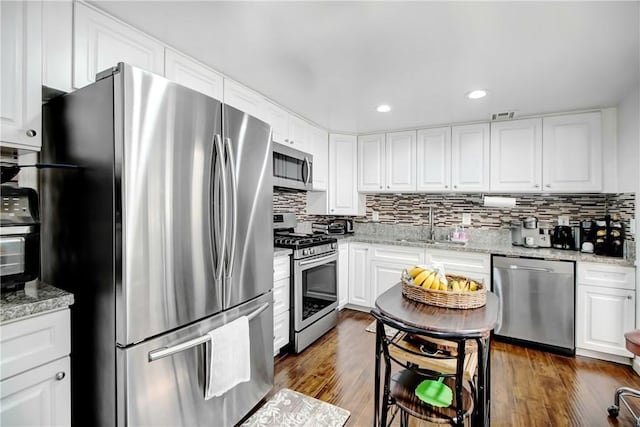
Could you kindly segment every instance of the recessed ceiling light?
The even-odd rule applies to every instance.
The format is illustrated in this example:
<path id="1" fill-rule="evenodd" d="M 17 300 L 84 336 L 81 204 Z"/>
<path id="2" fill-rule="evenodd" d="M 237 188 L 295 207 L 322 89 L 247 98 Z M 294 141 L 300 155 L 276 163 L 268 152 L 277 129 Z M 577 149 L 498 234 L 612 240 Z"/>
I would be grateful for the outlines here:
<path id="1" fill-rule="evenodd" d="M 478 90 L 474 90 L 468 93 L 467 96 L 468 98 L 473 99 L 477 99 L 482 98 L 487 95 L 487 92 L 484 90 L 480 89 Z"/>
<path id="2" fill-rule="evenodd" d="M 383 104 L 384 105 L 379 105 L 376 109 L 377 111 L 383 113 L 388 112 L 392 109 L 391 108 L 389 105 Z"/>

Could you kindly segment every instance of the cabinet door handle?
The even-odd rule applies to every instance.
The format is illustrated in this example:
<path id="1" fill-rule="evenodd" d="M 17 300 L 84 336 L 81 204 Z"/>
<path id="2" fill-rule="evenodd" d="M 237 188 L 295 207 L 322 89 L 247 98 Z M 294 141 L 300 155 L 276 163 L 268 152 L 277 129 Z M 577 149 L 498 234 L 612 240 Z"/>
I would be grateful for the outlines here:
<path id="1" fill-rule="evenodd" d="M 37 133 L 34 129 L 29 129 L 26 131 L 26 135 L 29 137 L 34 137 L 38 134 Z"/>
<path id="2" fill-rule="evenodd" d="M 380 189 L 384 188 L 382 187 L 384 186 L 380 186 Z"/>
<path id="3" fill-rule="evenodd" d="M 632 296 L 628 295 L 630 296 L 627 296 L 627 299 L 630 300 L 632 299 Z"/>
<path id="4" fill-rule="evenodd" d="M 391 188 L 389 187 L 391 186 L 387 185 L 387 189 Z"/>
<path id="5" fill-rule="evenodd" d="M 540 185 L 536 184 L 535 183 L 534 188 L 539 188 L 539 186 Z"/>
<path id="6" fill-rule="evenodd" d="M 447 189 L 448 187 L 448 185 L 445 185 L 444 188 Z"/>
<path id="7" fill-rule="evenodd" d="M 55 379 L 59 381 L 65 378 L 66 375 L 64 371 L 61 371 L 57 373 L 56 372 Z"/>
<path id="8" fill-rule="evenodd" d="M 456 189 L 459 187 L 456 185 L 454 185 L 453 188 Z"/>
<path id="9" fill-rule="evenodd" d="M 546 186 L 544 187 L 551 188 L 551 185 L 550 184 L 546 184 Z"/>

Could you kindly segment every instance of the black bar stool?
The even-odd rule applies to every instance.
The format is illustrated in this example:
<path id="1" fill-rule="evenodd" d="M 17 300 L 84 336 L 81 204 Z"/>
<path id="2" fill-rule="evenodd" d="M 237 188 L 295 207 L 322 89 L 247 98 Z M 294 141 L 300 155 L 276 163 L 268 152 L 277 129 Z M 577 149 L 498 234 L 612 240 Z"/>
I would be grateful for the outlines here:
<path id="1" fill-rule="evenodd" d="M 640 398 L 640 390 L 627 387 L 619 387 L 616 391 L 614 399 L 614 404 L 607 409 L 610 416 L 615 418 L 619 415 L 620 403 L 621 401 L 623 403 L 636 420 L 636 426 L 640 427 L 640 418 L 631 408 L 629 404 L 626 400 L 626 397 Z M 640 356 L 640 329 L 625 333 L 625 345 L 628 350 L 636 356 Z"/>

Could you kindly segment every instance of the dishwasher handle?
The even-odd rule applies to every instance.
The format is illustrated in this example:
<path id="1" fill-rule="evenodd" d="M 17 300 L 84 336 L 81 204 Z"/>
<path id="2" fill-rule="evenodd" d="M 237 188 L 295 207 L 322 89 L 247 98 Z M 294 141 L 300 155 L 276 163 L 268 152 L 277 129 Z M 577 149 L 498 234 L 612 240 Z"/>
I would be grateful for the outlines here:
<path id="1" fill-rule="evenodd" d="M 510 264 L 509 269 L 515 270 L 519 270 L 534 271 L 541 272 L 554 273 L 554 270 L 548 268 L 532 267 L 527 267 L 515 265 L 511 265 Z"/>

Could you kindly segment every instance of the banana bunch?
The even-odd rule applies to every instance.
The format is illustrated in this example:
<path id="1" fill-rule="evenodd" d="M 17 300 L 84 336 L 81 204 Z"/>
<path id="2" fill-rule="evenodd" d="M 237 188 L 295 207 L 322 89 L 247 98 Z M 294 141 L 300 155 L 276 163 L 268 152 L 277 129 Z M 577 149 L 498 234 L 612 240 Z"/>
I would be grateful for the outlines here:
<path id="1" fill-rule="evenodd" d="M 465 292 L 478 290 L 479 285 L 475 281 L 468 279 L 461 280 L 450 280 L 451 291 L 461 291 Z"/>
<path id="2" fill-rule="evenodd" d="M 441 290 L 447 290 L 447 285 L 439 280 L 437 272 L 431 270 L 416 266 L 409 270 L 409 274 L 413 279 L 413 281 L 416 286 L 420 286 L 426 289 Z"/>

